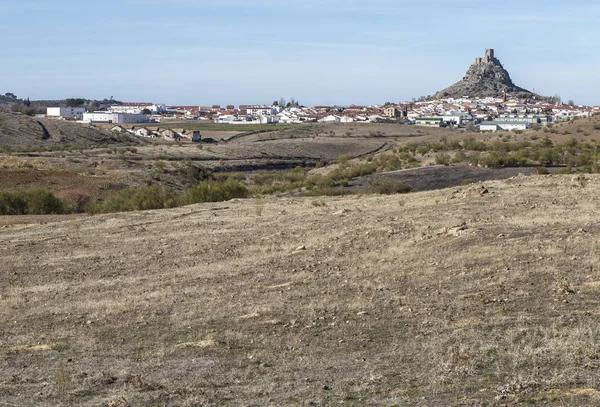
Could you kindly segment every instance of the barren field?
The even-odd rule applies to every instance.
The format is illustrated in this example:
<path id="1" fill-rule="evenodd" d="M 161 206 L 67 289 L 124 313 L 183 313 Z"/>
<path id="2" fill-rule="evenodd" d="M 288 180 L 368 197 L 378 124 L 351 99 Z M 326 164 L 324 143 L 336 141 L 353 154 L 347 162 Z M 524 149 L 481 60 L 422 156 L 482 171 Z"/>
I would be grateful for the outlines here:
<path id="1" fill-rule="evenodd" d="M 189 206 L 177 209 L 75 218 L 45 218 L 42 225 L 30 216 L 0 227 L 0 405 L 73 406 L 272 406 L 368 406 L 596 405 L 600 404 L 600 265 L 598 261 L 598 213 L 599 175 L 518 177 L 486 183 L 489 193 L 481 195 L 479 185 L 396 196 L 361 195 L 335 198 L 268 198 Z"/>

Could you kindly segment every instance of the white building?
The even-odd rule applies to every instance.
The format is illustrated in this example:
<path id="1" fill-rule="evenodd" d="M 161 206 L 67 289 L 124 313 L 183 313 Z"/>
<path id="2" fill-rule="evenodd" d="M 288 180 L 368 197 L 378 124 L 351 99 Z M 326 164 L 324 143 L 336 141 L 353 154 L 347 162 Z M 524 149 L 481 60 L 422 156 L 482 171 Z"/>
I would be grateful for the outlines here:
<path id="1" fill-rule="evenodd" d="M 153 132 L 148 129 L 144 127 L 140 128 L 135 131 L 135 135 L 142 137 L 154 138 L 156 137 Z"/>
<path id="2" fill-rule="evenodd" d="M 116 124 L 137 123 L 143 123 L 149 121 L 147 116 L 142 114 L 128 114 L 124 113 L 104 112 L 92 112 L 88 113 L 84 113 L 82 120 L 88 123 L 112 123 Z"/>
<path id="3" fill-rule="evenodd" d="M 274 124 L 279 123 L 279 117 L 277 116 L 260 116 L 259 120 L 261 124 Z"/>
<path id="4" fill-rule="evenodd" d="M 122 105 L 112 105 L 109 110 L 114 113 L 142 114 L 145 109 L 149 110 L 151 114 L 157 114 L 166 113 L 167 109 L 165 104 L 133 103 L 125 103 Z"/>
<path id="5" fill-rule="evenodd" d="M 46 116 L 50 118 L 72 119 L 81 120 L 85 112 L 85 108 L 61 107 L 48 107 Z"/>
<path id="6" fill-rule="evenodd" d="M 472 120 L 473 118 L 470 114 L 462 112 L 451 112 L 442 116 L 442 121 L 448 124 L 455 124 L 460 126 L 461 125 L 465 122 Z"/>
<path id="7" fill-rule="evenodd" d="M 215 123 L 232 123 L 237 120 L 237 117 L 233 115 L 224 115 L 223 116 L 219 116 L 219 117 L 214 119 Z"/>
<path id="8" fill-rule="evenodd" d="M 480 124 L 480 131 L 500 131 L 521 130 L 525 130 L 531 127 L 531 123 L 520 122 L 498 121 L 485 121 Z"/>
<path id="9" fill-rule="evenodd" d="M 318 122 L 325 123 L 338 123 L 340 122 L 340 118 L 334 115 L 330 115 L 318 120 Z"/>
<path id="10" fill-rule="evenodd" d="M 247 106 L 246 109 L 246 114 L 249 116 L 270 116 L 278 114 L 281 110 L 277 107 L 271 106 Z"/>

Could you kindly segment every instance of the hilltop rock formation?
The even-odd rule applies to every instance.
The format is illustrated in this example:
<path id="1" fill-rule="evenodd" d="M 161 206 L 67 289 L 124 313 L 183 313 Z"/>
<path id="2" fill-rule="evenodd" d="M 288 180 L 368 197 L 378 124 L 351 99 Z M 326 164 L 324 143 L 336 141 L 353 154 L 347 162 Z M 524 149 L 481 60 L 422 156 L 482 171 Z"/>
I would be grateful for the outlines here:
<path id="1" fill-rule="evenodd" d="M 509 74 L 495 56 L 493 49 L 487 49 L 484 58 L 476 58 L 475 63 L 471 66 L 462 80 L 441 91 L 437 92 L 433 97 L 434 99 L 447 98 L 458 98 L 466 96 L 473 97 L 502 97 L 506 93 L 507 95 L 521 97 L 530 97 L 535 96 L 535 94 L 514 84 L 511 79 Z"/>

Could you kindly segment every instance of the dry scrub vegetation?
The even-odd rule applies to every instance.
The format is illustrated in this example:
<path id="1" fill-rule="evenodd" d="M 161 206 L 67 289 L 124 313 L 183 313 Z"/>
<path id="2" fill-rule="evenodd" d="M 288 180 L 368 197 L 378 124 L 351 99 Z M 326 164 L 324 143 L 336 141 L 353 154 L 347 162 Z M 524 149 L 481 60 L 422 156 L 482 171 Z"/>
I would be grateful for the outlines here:
<path id="1" fill-rule="evenodd" d="M 265 197 L 163 210 L 97 216 L 44 224 L 6 224 L 0 231 L 0 405 L 68 406 L 221 406 L 280 405 L 301 406 L 510 405 L 530 403 L 550 405 L 598 405 L 600 401 L 600 265 L 597 257 L 599 175 L 518 177 L 486 184 L 488 194 L 477 185 L 407 195 L 328 197 Z"/>

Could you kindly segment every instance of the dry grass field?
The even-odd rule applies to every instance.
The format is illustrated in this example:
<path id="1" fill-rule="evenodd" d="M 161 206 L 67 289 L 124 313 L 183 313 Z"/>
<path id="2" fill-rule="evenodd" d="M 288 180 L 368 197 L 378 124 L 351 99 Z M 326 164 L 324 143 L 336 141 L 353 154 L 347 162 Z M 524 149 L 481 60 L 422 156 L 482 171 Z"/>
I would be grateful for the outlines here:
<path id="1" fill-rule="evenodd" d="M 516 177 L 484 184 L 489 192 L 482 195 L 480 185 L 393 196 L 364 195 L 320 198 L 273 197 L 196 205 L 170 210 L 71 218 L 45 217 L 43 226 L 29 216 L 1 224 L 0 237 L 0 406 L 405 406 L 600 405 L 600 266 L 598 254 L 600 175 Z"/>

